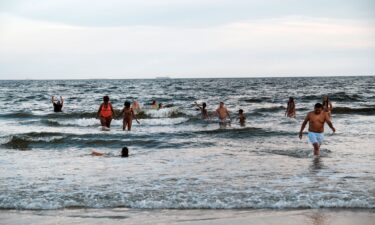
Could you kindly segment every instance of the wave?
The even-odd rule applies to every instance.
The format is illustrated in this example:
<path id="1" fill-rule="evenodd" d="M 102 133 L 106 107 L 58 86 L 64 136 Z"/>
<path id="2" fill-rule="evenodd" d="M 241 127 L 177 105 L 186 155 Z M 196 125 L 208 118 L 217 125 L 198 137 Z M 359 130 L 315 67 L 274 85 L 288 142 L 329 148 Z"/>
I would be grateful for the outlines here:
<path id="1" fill-rule="evenodd" d="M 289 189 L 278 191 L 271 190 L 264 188 L 260 190 L 250 188 L 246 191 L 216 190 L 212 193 L 206 192 L 186 191 L 177 189 L 173 191 L 145 190 L 135 190 L 138 192 L 124 192 L 116 190 L 110 190 L 103 192 L 95 192 L 90 188 L 83 190 L 76 190 L 72 192 L 65 192 L 57 191 L 54 193 L 48 193 L 48 202 L 45 198 L 45 191 L 40 192 L 36 191 L 28 190 L 28 193 L 4 193 L 0 194 L 0 209 L 35 210 L 45 210 L 69 208 L 116 208 L 120 207 L 138 209 L 307 209 L 330 208 L 365 209 L 375 209 L 374 197 L 363 192 L 358 196 L 344 192 L 331 191 L 307 192 L 301 190 Z"/>
<path id="2" fill-rule="evenodd" d="M 145 134 L 133 136 L 120 133 L 116 134 L 112 133 L 108 137 L 108 133 L 90 134 L 74 134 L 66 133 L 40 132 L 32 132 L 28 133 L 8 136 L 0 138 L 0 146 L 10 149 L 26 150 L 30 150 L 34 148 L 57 149 L 73 147 L 87 148 L 106 147 L 120 148 L 124 146 L 139 146 L 150 149 L 165 148 L 177 148 L 175 149 L 190 147 L 196 147 L 201 144 L 185 140 L 187 141 L 179 141 L 175 142 L 170 140 L 166 142 L 163 136 L 168 136 L 169 139 L 185 137 L 190 139 L 193 134 L 189 133 L 167 133 L 169 134 L 160 133 L 156 135 L 149 134 Z M 215 144 L 210 142 L 205 142 L 205 146 L 212 146 Z"/>
<path id="3" fill-rule="evenodd" d="M 257 108 L 253 111 L 256 112 L 260 112 L 258 113 L 267 112 L 265 113 L 270 112 L 277 112 L 286 110 L 286 107 L 282 106 L 274 106 L 270 107 L 262 108 Z"/>
<path id="4" fill-rule="evenodd" d="M 365 99 L 361 96 L 357 94 L 350 94 L 343 92 L 335 92 L 337 93 L 327 94 L 328 95 L 331 101 L 341 102 L 345 102 L 349 101 L 351 102 L 364 101 Z M 323 95 L 319 94 L 321 95 L 307 95 L 297 98 L 297 100 L 300 99 L 303 101 L 312 101 L 321 102 L 322 100 Z"/>
<path id="5" fill-rule="evenodd" d="M 356 114 L 371 115 L 375 115 L 375 108 L 359 108 L 341 107 L 335 107 L 337 108 L 333 108 L 332 113 L 337 114 Z"/>

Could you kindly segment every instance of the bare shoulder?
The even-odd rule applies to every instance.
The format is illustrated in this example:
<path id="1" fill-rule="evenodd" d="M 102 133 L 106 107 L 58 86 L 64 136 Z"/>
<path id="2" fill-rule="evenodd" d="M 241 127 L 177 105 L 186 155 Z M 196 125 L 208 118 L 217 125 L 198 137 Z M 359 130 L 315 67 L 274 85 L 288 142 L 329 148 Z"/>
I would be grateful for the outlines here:
<path id="1" fill-rule="evenodd" d="M 311 115 L 315 112 L 311 111 L 307 113 L 306 118 L 310 118 L 311 116 Z"/>

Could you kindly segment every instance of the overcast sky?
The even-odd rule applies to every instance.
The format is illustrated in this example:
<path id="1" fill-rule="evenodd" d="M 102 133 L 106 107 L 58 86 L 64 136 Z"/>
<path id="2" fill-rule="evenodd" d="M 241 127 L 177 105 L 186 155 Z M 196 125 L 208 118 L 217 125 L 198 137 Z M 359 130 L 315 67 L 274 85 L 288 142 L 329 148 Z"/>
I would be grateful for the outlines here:
<path id="1" fill-rule="evenodd" d="M 153 78 L 157 76 L 184 77 L 244 77 L 267 76 L 316 76 L 339 75 L 375 75 L 375 1 L 371 0 L 184 0 L 32 0 L 0 0 L 0 79 L 55 79 L 120 78 Z"/>

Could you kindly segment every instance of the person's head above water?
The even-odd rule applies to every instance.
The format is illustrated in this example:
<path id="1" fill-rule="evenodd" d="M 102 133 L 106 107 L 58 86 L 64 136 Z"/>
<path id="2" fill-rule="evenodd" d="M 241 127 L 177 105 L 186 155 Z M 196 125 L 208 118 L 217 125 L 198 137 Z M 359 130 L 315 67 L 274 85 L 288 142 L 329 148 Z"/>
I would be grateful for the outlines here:
<path id="1" fill-rule="evenodd" d="M 109 97 L 108 96 L 104 96 L 103 99 L 104 103 L 108 103 L 109 101 Z"/>
<path id="2" fill-rule="evenodd" d="M 128 157 L 128 148 L 127 147 L 123 147 L 121 153 L 121 157 Z"/>
<path id="3" fill-rule="evenodd" d="M 329 98 L 326 94 L 324 97 L 323 95 L 323 102 L 329 102 Z"/>
<path id="4" fill-rule="evenodd" d="M 289 97 L 289 102 L 293 102 L 294 100 L 294 98 L 293 97 Z"/>
<path id="5" fill-rule="evenodd" d="M 202 104 L 203 109 L 204 108 L 206 108 L 206 103 L 204 101 Z"/>
<path id="6" fill-rule="evenodd" d="M 315 114 L 320 114 L 321 113 L 323 109 L 323 105 L 320 103 L 316 103 L 314 107 L 314 110 Z"/>
<path id="7" fill-rule="evenodd" d="M 243 110 L 241 109 L 239 109 L 239 114 L 243 114 Z"/>
<path id="8" fill-rule="evenodd" d="M 224 107 L 224 102 L 220 102 L 219 106 L 222 107 Z"/>
<path id="9" fill-rule="evenodd" d="M 155 105 L 156 103 L 156 101 L 154 100 L 152 100 L 152 105 Z"/>
<path id="10" fill-rule="evenodd" d="M 131 105 L 129 101 L 125 101 L 124 104 L 124 106 L 128 108 L 129 106 L 130 108 L 130 104 Z"/>

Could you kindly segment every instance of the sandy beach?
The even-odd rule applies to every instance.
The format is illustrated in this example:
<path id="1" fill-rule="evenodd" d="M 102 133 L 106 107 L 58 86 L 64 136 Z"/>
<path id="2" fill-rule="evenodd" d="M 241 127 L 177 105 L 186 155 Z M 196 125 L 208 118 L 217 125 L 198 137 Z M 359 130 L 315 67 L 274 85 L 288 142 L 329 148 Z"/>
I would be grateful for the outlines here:
<path id="1" fill-rule="evenodd" d="M 270 225 L 274 224 L 281 225 L 298 225 L 302 224 L 309 225 L 373 225 L 375 220 L 375 210 L 346 210 L 338 209 L 334 210 L 322 209 L 290 210 L 186 210 L 138 210 L 122 208 L 116 208 L 114 209 L 77 209 L 32 211 L 26 210 L 21 211 L 13 210 L 4 210 L 0 211 L 0 224 L 29 225 L 36 224 L 40 225 L 59 224 L 98 224 L 102 225 L 109 224 L 166 224 L 193 225 L 197 224 L 201 225 L 210 224 L 235 224 L 246 225 L 244 224 Z"/>

